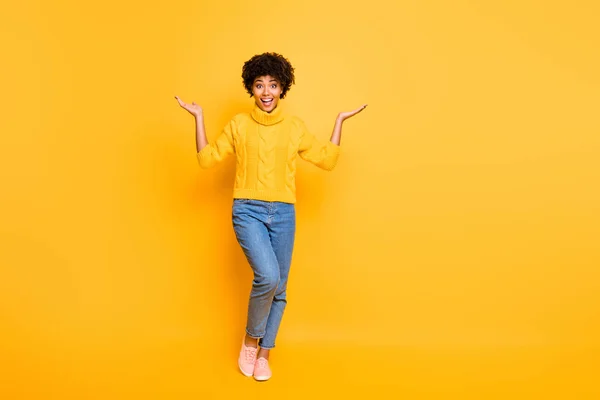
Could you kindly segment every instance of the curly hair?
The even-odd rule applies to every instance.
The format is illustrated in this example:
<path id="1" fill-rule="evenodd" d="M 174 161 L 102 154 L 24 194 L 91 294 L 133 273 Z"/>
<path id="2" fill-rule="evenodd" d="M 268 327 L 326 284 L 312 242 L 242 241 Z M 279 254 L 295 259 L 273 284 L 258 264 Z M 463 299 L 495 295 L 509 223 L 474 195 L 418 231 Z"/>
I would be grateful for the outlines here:
<path id="1" fill-rule="evenodd" d="M 282 100 L 295 82 L 294 69 L 289 61 L 280 54 L 272 52 L 268 52 L 262 54 L 253 56 L 252 58 L 244 63 L 242 70 L 242 75 L 244 87 L 251 97 L 253 96 L 252 88 L 255 80 L 257 77 L 269 75 L 275 78 L 280 82 L 282 89 L 280 97 Z"/>

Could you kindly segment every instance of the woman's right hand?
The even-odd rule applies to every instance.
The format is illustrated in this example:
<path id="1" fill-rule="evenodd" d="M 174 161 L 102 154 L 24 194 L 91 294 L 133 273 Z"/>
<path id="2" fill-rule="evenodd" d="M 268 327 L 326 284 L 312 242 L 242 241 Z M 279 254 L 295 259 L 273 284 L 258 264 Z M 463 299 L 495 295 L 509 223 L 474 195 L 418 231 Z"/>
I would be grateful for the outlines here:
<path id="1" fill-rule="evenodd" d="M 203 111 L 201 107 L 193 101 L 190 105 L 184 102 L 177 96 L 175 96 L 180 106 L 183 108 L 191 114 L 196 118 L 202 117 L 203 115 Z"/>

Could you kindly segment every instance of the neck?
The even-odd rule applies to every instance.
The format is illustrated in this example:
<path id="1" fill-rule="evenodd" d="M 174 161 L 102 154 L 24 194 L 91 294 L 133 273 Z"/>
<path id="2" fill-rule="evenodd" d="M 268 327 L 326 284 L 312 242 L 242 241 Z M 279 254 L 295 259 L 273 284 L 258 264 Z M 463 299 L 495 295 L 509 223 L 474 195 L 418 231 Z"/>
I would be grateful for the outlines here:
<path id="1" fill-rule="evenodd" d="M 263 110 L 255 103 L 254 108 L 251 114 L 253 119 L 260 124 L 265 125 L 273 125 L 283 120 L 282 110 L 281 105 L 278 104 L 276 108 L 271 111 L 270 113 Z"/>

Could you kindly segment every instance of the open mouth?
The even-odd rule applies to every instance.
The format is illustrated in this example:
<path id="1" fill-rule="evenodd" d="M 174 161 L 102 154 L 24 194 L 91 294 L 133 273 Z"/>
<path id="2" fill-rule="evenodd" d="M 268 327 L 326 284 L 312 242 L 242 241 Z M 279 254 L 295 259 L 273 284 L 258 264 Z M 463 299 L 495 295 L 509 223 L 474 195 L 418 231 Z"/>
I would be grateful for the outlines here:
<path id="1" fill-rule="evenodd" d="M 261 101 L 265 106 L 269 106 L 273 103 L 273 99 L 271 98 L 269 99 L 261 99 Z"/>

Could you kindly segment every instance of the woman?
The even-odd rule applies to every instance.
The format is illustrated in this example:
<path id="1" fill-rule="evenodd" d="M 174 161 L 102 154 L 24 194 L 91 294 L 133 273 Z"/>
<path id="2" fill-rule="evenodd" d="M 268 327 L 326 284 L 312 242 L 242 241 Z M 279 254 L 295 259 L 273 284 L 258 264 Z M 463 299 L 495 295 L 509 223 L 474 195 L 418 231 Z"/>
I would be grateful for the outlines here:
<path id="1" fill-rule="evenodd" d="M 275 340 L 286 304 L 286 289 L 295 235 L 295 205 L 296 200 L 295 179 L 297 156 L 327 170 L 333 169 L 337 162 L 343 122 L 363 110 L 365 105 L 353 111 L 339 113 L 330 141 L 322 144 L 310 133 L 300 118 L 284 116 L 279 101 L 284 98 L 294 82 L 294 69 L 287 59 L 276 53 L 264 53 L 253 57 L 244 64 L 242 74 L 244 87 L 255 103 L 252 112 L 239 114 L 233 117 L 213 143 L 208 143 L 205 131 L 202 107 L 193 102 L 188 104 L 175 97 L 181 106 L 196 118 L 196 141 L 198 162 L 202 168 L 209 168 L 234 152 L 236 156 L 236 174 L 234 187 L 232 216 L 235 234 L 253 271 L 254 277 L 249 302 L 246 330 L 238 362 L 241 372 L 260 381 L 268 380 L 272 375 L 268 362 L 270 350 L 275 347 Z"/>

